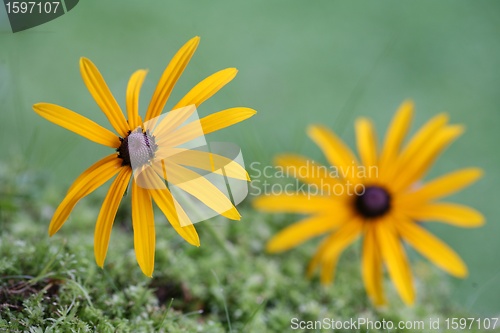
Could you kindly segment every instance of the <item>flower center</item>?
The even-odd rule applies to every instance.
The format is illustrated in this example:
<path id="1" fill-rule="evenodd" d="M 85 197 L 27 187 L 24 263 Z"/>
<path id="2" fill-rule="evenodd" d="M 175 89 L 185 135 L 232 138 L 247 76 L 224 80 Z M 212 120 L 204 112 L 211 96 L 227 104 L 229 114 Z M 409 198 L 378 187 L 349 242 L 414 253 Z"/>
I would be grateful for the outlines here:
<path id="1" fill-rule="evenodd" d="M 360 214 L 366 218 L 373 218 L 381 216 L 388 212 L 390 208 L 391 204 L 391 198 L 388 192 L 384 188 L 376 186 L 370 186 L 365 189 L 364 193 L 356 197 L 355 202 L 355 207 L 359 214 Z"/>
<path id="2" fill-rule="evenodd" d="M 143 132 L 140 128 L 133 132 L 129 132 L 128 136 L 124 138 L 120 138 L 121 144 L 119 148 L 117 148 L 118 153 L 118 157 L 122 159 L 122 166 L 130 166 L 135 169 L 149 163 L 151 159 L 153 159 L 158 146 L 155 142 L 155 137 L 150 135 L 149 131 Z"/>

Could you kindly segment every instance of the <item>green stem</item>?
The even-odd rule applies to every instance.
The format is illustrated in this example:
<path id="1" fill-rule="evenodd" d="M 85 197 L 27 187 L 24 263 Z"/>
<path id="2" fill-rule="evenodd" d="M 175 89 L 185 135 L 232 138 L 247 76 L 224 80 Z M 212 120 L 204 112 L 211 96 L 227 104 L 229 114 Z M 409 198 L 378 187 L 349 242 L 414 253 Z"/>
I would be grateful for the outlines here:
<path id="1" fill-rule="evenodd" d="M 205 224 L 206 230 L 210 233 L 212 237 L 219 246 L 226 254 L 233 261 L 235 261 L 235 254 L 228 246 L 227 242 L 225 242 L 225 240 L 221 238 L 219 234 L 211 224 L 210 222 L 209 222 Z"/>

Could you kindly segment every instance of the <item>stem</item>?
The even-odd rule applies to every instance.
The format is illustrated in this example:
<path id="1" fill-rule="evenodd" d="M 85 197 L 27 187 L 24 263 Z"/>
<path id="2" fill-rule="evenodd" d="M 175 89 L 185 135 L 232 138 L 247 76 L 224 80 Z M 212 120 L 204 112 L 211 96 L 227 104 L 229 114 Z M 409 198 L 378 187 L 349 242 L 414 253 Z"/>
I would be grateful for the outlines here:
<path id="1" fill-rule="evenodd" d="M 206 223 L 205 226 L 206 226 L 206 230 L 210 233 L 212 237 L 219 246 L 226 254 L 232 261 L 235 261 L 235 256 L 234 251 L 230 251 L 232 250 L 228 247 L 227 241 L 226 243 L 225 240 L 221 238 L 219 234 L 211 224 L 212 223 Z"/>

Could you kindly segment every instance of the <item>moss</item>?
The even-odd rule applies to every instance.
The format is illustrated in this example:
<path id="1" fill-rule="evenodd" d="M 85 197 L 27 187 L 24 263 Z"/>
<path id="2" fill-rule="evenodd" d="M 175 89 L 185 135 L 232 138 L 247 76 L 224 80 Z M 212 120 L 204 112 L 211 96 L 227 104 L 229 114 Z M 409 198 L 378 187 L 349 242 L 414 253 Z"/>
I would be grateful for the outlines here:
<path id="1" fill-rule="evenodd" d="M 414 307 L 404 307 L 388 281 L 386 287 L 391 305 L 383 309 L 375 309 L 367 299 L 360 277 L 359 262 L 359 245 L 353 246 L 342 256 L 334 285 L 322 287 L 315 277 L 311 280 L 304 279 L 304 269 L 318 242 L 313 241 L 281 255 L 267 255 L 263 249 L 266 239 L 284 225 L 291 222 L 291 217 L 259 214 L 246 207 L 241 208 L 243 220 L 235 223 L 219 217 L 196 225 L 203 245 L 199 248 L 190 246 L 178 237 L 161 214 L 156 217 L 157 236 L 156 267 L 153 280 L 143 276 L 135 261 L 131 229 L 124 221 L 130 222 L 130 210 L 123 209 L 113 231 L 110 248 L 104 270 L 97 267 L 93 258 L 93 225 L 99 209 L 98 198 L 83 200 L 68 222 L 55 237 L 48 239 L 47 230 L 50 215 L 42 213 L 55 194 L 63 195 L 63 190 L 50 188 L 47 184 L 33 184 L 28 188 L 17 185 L 15 176 L 11 181 L 10 198 L 17 198 L 7 218 L 2 214 L 2 232 L 0 242 L 0 331 L 20 332 L 289 332 L 292 318 L 314 321 L 324 318 L 345 319 L 364 317 L 374 321 L 384 320 L 423 320 L 452 317 L 468 317 L 458 306 L 449 301 L 448 277 L 426 262 L 413 260 L 418 299 Z M 36 207 L 32 213 L 26 214 L 22 207 Z M 6 202 L 12 199 L 2 197 Z"/>

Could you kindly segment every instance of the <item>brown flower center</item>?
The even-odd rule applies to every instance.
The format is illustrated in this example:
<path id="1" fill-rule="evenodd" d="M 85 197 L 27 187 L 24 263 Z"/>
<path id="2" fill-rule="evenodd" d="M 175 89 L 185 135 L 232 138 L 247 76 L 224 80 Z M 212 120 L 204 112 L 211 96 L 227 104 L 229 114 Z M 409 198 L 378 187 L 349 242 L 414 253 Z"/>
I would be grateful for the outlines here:
<path id="1" fill-rule="evenodd" d="M 122 159 L 122 166 L 130 166 L 135 169 L 149 163 L 154 157 L 158 146 L 155 142 L 155 136 L 150 135 L 149 131 L 144 132 L 139 128 L 133 132 L 129 132 L 128 136 L 124 138 L 120 138 L 121 144 L 119 148 L 117 148 L 118 153 L 118 157 Z"/>
<path id="2" fill-rule="evenodd" d="M 376 186 L 371 186 L 366 188 L 364 192 L 356 197 L 354 204 L 356 209 L 359 214 L 366 218 L 375 218 L 381 216 L 385 214 L 390 210 L 391 206 L 391 197 L 389 193 L 384 188 Z"/>

